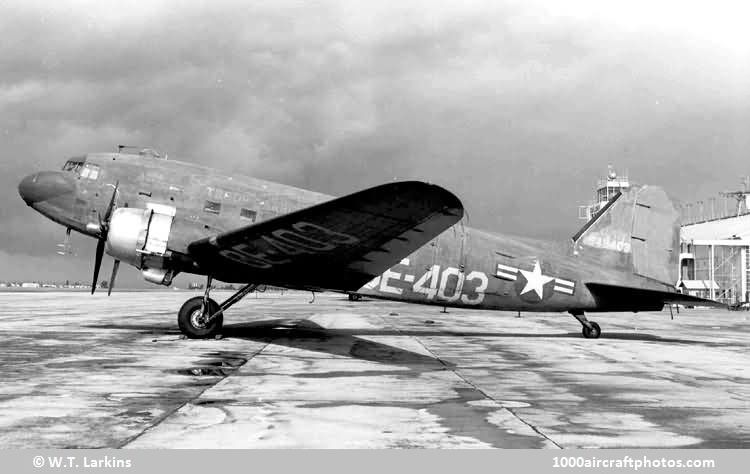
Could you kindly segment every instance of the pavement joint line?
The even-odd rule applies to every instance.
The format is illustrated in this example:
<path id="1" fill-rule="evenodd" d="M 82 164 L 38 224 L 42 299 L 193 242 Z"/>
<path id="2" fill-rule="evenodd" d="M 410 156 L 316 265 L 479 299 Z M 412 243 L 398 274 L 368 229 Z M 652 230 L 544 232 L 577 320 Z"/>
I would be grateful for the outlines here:
<path id="1" fill-rule="evenodd" d="M 418 336 L 410 336 L 427 352 L 436 360 L 448 370 L 450 370 L 457 378 L 487 399 L 495 403 L 540 436 L 547 440 L 560 450 L 565 448 L 553 440 L 534 425 L 525 420 L 510 408 L 504 406 L 499 402 L 476 385 L 464 377 L 457 369 L 450 368 L 448 364 L 444 361 L 431 350 L 427 346 Z M 398 333 L 403 335 L 401 330 L 396 326 L 392 324 L 381 315 L 381 319 Z"/>
<path id="2" fill-rule="evenodd" d="M 205 392 L 214 387 L 232 375 L 230 373 L 219 379 L 216 383 L 209 385 L 192 397 L 186 400 L 181 404 L 170 411 L 164 414 L 140 432 L 128 438 L 117 447 L 117 449 L 125 448 L 128 445 L 135 441 L 147 432 L 158 426 L 181 409 L 188 404 L 201 397 Z M 232 373 L 244 366 L 266 349 L 271 343 L 270 341 L 265 343 L 262 347 L 255 352 L 242 364 L 235 367 Z"/>
<path id="3" fill-rule="evenodd" d="M 525 420 L 512 409 L 504 406 L 499 402 L 476 385 L 468 380 L 460 373 L 458 369 L 450 369 L 460 380 L 482 395 L 486 399 L 490 400 L 511 414 L 515 418 L 539 435 L 550 442 L 556 447 L 560 449 L 564 448 L 556 442 L 534 425 Z M 428 348 L 419 338 L 415 336 L 414 339 L 429 353 L 448 369 L 448 365 Z"/>

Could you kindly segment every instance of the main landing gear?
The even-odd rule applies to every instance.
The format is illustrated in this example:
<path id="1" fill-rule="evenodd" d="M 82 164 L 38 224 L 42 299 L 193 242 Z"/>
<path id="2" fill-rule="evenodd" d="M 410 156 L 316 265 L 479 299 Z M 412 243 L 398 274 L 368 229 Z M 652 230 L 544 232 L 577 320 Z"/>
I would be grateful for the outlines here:
<path id="1" fill-rule="evenodd" d="M 590 321 L 587 319 L 583 311 L 576 310 L 574 311 L 570 311 L 570 314 L 574 316 L 582 325 L 582 333 L 585 338 L 596 339 L 600 337 L 601 333 L 600 326 L 596 322 Z"/>
<path id="2" fill-rule="evenodd" d="M 220 304 L 209 297 L 213 277 L 208 276 L 204 295 L 191 298 L 186 301 L 180 309 L 178 315 L 178 325 L 181 332 L 187 337 L 193 339 L 199 339 L 215 337 L 219 335 L 223 326 L 223 312 L 239 301 L 248 294 L 256 290 L 259 285 L 252 283 L 244 286 L 229 298 Z"/>

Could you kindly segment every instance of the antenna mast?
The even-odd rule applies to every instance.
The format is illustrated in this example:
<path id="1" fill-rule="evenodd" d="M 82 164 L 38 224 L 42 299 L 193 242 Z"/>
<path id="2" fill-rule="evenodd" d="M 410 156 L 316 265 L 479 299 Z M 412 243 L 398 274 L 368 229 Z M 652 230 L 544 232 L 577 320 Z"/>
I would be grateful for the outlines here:
<path id="1" fill-rule="evenodd" d="M 743 213 L 743 206 L 744 208 L 744 214 L 748 213 L 748 196 L 750 196 L 750 175 L 741 180 L 744 190 L 722 192 L 720 195 L 726 197 L 734 197 L 737 202 L 737 208 L 736 215 L 739 216 Z"/>

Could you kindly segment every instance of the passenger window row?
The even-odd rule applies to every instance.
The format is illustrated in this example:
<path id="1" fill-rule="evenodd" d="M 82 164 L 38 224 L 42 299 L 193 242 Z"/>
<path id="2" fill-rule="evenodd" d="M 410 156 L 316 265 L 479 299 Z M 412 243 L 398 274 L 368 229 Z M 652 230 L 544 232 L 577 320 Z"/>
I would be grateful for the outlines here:
<path id="1" fill-rule="evenodd" d="M 213 201 L 206 200 L 204 206 L 204 212 L 217 215 L 221 214 L 221 203 Z M 257 217 L 257 212 L 253 210 L 246 208 L 240 208 L 240 217 L 249 220 L 254 223 Z"/>

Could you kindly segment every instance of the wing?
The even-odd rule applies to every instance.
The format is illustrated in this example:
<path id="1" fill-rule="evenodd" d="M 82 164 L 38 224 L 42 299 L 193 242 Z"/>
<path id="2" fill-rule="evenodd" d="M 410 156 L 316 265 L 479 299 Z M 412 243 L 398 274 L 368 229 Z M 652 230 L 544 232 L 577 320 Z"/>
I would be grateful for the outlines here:
<path id="1" fill-rule="evenodd" d="M 463 215 L 463 205 L 457 197 L 439 186 L 414 181 L 385 184 L 255 224 L 191 243 L 188 248 L 189 253 L 201 267 L 223 281 L 238 282 L 255 282 L 289 287 L 355 291 L 460 220 Z"/>
<path id="2" fill-rule="evenodd" d="M 725 304 L 715 301 L 674 292 L 597 283 L 586 283 L 587 287 L 596 300 L 598 306 L 609 311 L 654 310 L 661 310 L 665 304 L 676 304 L 728 308 Z"/>

